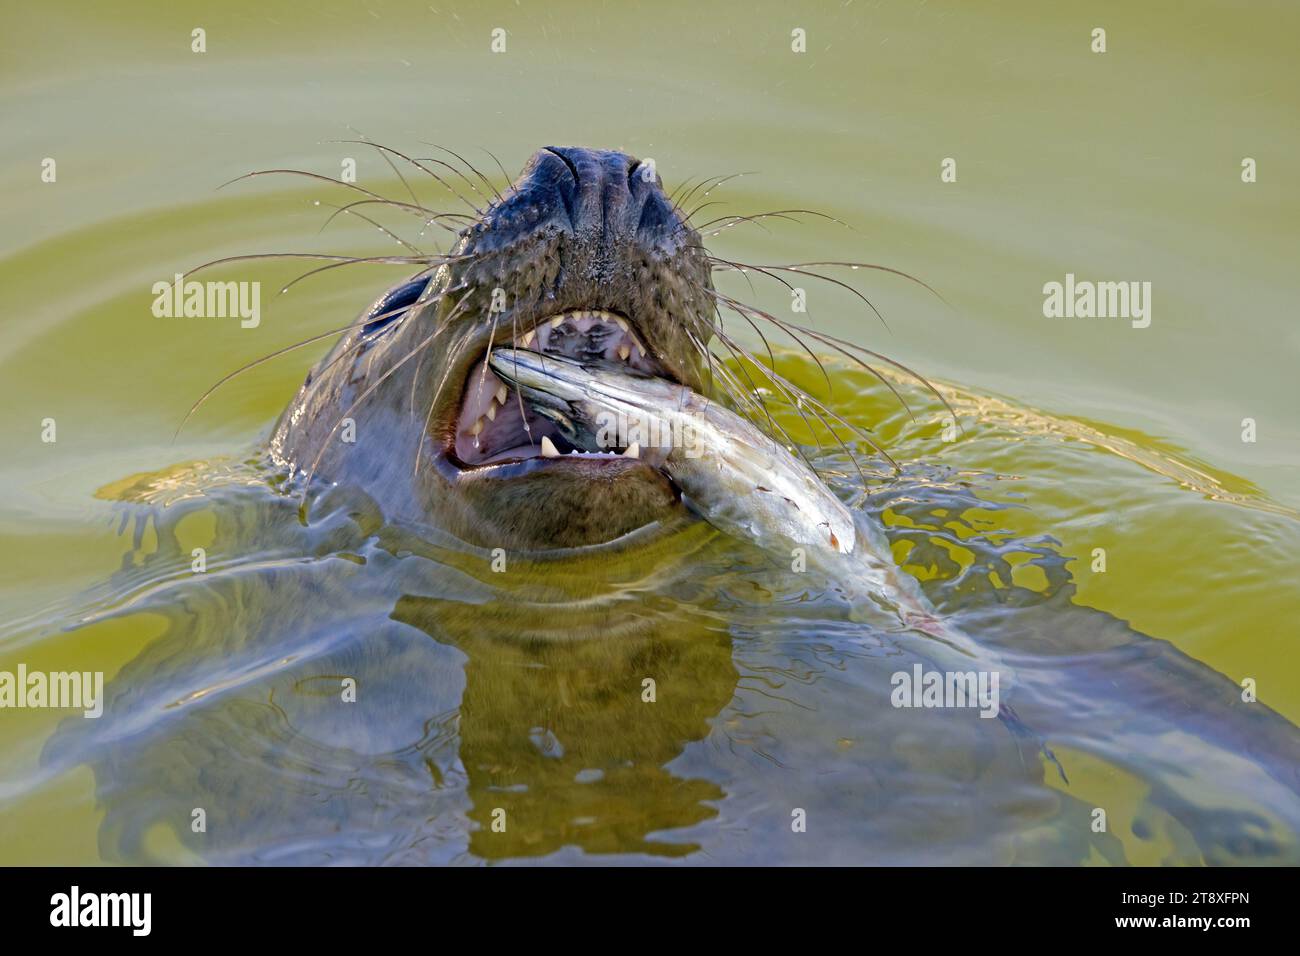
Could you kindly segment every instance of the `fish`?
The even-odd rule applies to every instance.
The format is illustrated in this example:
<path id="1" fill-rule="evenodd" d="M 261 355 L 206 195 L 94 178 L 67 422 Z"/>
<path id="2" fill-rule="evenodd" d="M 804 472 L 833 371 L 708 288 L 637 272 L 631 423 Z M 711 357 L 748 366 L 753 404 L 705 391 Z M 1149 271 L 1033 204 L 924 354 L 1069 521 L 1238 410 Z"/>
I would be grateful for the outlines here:
<path id="1" fill-rule="evenodd" d="M 747 540 L 772 553 L 797 558 L 802 548 L 808 565 L 832 578 L 854 606 L 854 619 L 880 625 L 882 613 L 890 619 L 895 640 L 910 631 L 922 635 L 923 643 L 913 643 L 909 649 L 945 673 L 980 671 L 990 679 L 998 702 L 984 716 L 997 716 L 1014 736 L 1030 741 L 1068 783 L 1063 766 L 1042 737 L 1026 726 L 1003 696 L 1017 680 L 1014 669 L 999 654 L 983 646 L 939 615 L 913 578 L 893 561 L 883 530 L 862 512 L 853 513 L 805 462 L 728 407 L 675 382 L 603 360 L 589 361 L 501 346 L 490 351 L 489 363 L 493 371 L 537 411 L 556 423 L 575 447 L 569 454 L 619 454 L 641 458 L 648 467 L 658 467 L 675 483 L 689 509 L 725 534 Z M 543 438 L 543 455 L 561 454 L 549 439 Z"/>
<path id="2" fill-rule="evenodd" d="M 858 536 L 851 513 L 813 471 L 744 419 L 717 402 L 676 383 L 605 361 L 584 363 L 564 356 L 498 347 L 490 360 L 494 372 L 519 389 L 535 409 L 558 423 L 573 442 L 589 452 L 609 452 L 635 445 L 682 489 L 694 509 L 721 531 L 752 539 L 768 549 L 782 549 L 787 543 L 848 554 L 854 551 Z"/>
<path id="3" fill-rule="evenodd" d="M 970 638 L 942 620 L 924 596 L 917 581 L 894 563 L 882 530 L 861 513 L 855 515 L 802 460 L 726 406 L 675 382 L 602 360 L 584 362 L 565 356 L 500 346 L 492 351 L 489 361 L 495 374 L 518 391 L 536 410 L 558 424 L 576 448 L 571 454 L 634 454 L 665 473 L 681 491 L 685 503 L 694 513 L 727 535 L 751 541 L 770 553 L 796 558 L 801 548 L 809 562 L 895 618 L 906 628 L 919 631 L 978 661 L 989 655 Z M 544 454 L 560 454 L 549 439 L 543 439 Z"/>

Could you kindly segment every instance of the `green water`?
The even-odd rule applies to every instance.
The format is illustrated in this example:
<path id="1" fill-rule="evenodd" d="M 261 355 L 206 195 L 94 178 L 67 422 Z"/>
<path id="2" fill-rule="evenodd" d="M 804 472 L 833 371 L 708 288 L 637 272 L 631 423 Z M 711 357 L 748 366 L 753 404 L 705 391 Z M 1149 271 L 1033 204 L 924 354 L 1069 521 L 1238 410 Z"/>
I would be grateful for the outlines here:
<path id="1" fill-rule="evenodd" d="M 3 330 L 0 334 L 0 608 L 0 668 L 104 670 L 112 707 L 91 730 L 53 710 L 0 710 L 0 862 L 304 860 L 448 861 L 610 858 L 728 861 L 1160 863 L 1295 859 L 1296 798 L 1231 757 L 1250 748 L 1250 731 L 1225 722 L 1217 738 L 1187 717 L 1205 687 L 1171 681 L 1121 694 L 1109 676 L 1143 669 L 1113 654 L 1125 622 L 1234 680 L 1255 679 L 1263 703 L 1300 722 L 1300 667 L 1295 656 L 1300 493 L 1295 246 L 1300 194 L 1289 166 L 1299 146 L 1294 6 L 1214 4 L 765 4 L 703 12 L 698 4 L 372 4 L 324 12 L 317 3 L 30 5 L 9 12 L 0 45 Z M 444 142 L 501 180 L 488 149 L 513 173 L 540 144 L 606 145 L 654 159 L 669 188 L 689 177 L 753 171 L 712 191 L 701 217 L 805 207 L 845 220 L 737 226 L 709 240 L 716 254 L 751 263 L 852 259 L 884 263 L 924 277 L 948 303 L 895 276 L 847 273 L 885 315 L 889 329 L 842 289 L 808 282 L 810 323 L 887 353 L 941 383 L 965 431 L 946 443 L 940 404 L 902 382 L 914 419 L 879 384 L 841 360 L 831 401 L 841 414 L 871 423 L 906 474 L 862 499 L 839 452 L 809 450 L 844 496 L 890 524 L 894 550 L 939 604 L 1023 655 L 1025 706 L 1070 772 L 1067 786 L 999 728 L 877 708 L 892 646 L 855 628 L 831 584 L 794 580 L 756 554 L 697 525 L 608 554 L 526 565 L 498 580 L 478 556 L 338 505 L 305 529 L 248 460 L 326 343 L 274 361 L 224 387 L 173 443 L 173 431 L 197 395 L 238 365 L 348 320 L 411 267 L 357 265 L 273 293 L 308 267 L 285 261 L 227 267 L 212 276 L 262 282 L 262 321 L 154 318 L 150 286 L 209 259 L 260 252 L 393 253 L 399 246 L 346 215 L 319 231 L 342 189 L 275 176 L 214 188 L 252 169 L 291 167 L 333 176 L 354 157 L 360 185 L 400 199 L 406 190 L 373 149 L 332 143 L 358 134 L 422 155 Z M 1152 322 L 1044 318 L 1042 286 L 1065 277 L 1152 282 Z M 774 283 L 720 275 L 721 287 L 785 316 L 790 295 Z M 365 703 L 340 717 L 334 688 L 340 674 L 359 675 Z M 821 372 L 797 351 L 784 358 L 789 374 L 815 389 Z M 441 240 L 390 214 L 383 222 L 423 249 Z M 510 639 L 551 630 L 605 636 L 585 643 Z M 437 183 L 411 181 L 430 206 L 458 208 Z M 208 575 L 188 575 L 191 548 L 209 549 Z M 202 840 L 188 830 L 194 806 L 213 824 Z M 808 833 L 790 833 L 792 808 L 808 811 Z M 1108 53 L 1088 50 L 1095 26 L 1107 29 Z M 791 29 L 807 30 L 808 53 L 790 52 Z M 1241 182 L 1242 157 L 1258 161 L 1258 182 Z M 1108 810 L 1107 834 L 1088 827 L 1094 807 Z M 655 705 L 640 701 L 647 674 L 660 685 Z M 207 53 L 189 51 L 194 27 L 207 30 Z M 494 27 L 507 30 L 506 53 L 489 52 Z M 957 182 L 940 182 L 943 158 L 956 158 Z M 497 807 L 512 821 L 504 835 L 490 830 Z"/>

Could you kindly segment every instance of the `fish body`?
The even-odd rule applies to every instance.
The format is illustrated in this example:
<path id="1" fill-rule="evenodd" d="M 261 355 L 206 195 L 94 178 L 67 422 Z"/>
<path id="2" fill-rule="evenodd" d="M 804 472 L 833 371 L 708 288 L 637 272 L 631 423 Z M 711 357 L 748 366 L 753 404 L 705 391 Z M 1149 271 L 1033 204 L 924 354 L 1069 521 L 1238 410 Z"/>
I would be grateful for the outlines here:
<path id="1" fill-rule="evenodd" d="M 1005 689 L 1013 672 L 962 632 L 939 617 L 921 591 L 917 580 L 894 564 L 883 532 L 864 515 L 855 517 L 808 465 L 727 407 L 674 382 L 601 361 L 583 362 L 568 357 L 497 347 L 489 358 L 493 372 L 519 390 L 527 402 L 560 425 L 577 449 L 574 453 L 633 454 L 661 470 L 679 487 L 688 506 L 720 531 L 753 543 L 796 564 L 801 557 L 836 583 L 854 604 L 855 616 L 926 635 L 925 652 L 949 659 L 948 669 L 974 667 L 999 672 Z M 956 659 L 935 642 L 958 652 Z M 544 453 L 560 453 L 544 443 Z"/>
<path id="2" fill-rule="evenodd" d="M 640 374 L 602 362 L 584 363 L 561 356 L 501 348 L 494 351 L 490 362 L 495 373 L 518 387 L 529 401 L 564 427 L 574 444 L 591 452 L 635 448 L 635 453 L 667 474 L 679 487 L 693 509 L 720 530 L 773 550 L 800 547 L 851 555 L 859 538 L 852 514 L 808 466 L 740 416 L 715 401 L 668 380 Z"/>

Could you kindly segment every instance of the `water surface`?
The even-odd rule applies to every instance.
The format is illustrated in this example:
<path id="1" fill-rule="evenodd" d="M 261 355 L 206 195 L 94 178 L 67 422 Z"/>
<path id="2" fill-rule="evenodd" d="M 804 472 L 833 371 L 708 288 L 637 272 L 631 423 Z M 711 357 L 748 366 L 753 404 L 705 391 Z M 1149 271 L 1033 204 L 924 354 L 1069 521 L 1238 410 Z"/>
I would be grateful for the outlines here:
<path id="1" fill-rule="evenodd" d="M 0 66 L 5 127 L 0 274 L 10 304 L 1 335 L 0 668 L 103 669 L 111 708 L 97 723 L 34 710 L 0 713 L 0 858 L 7 862 L 601 860 L 1112 863 L 1295 862 L 1298 808 L 1245 715 L 1206 727 L 1245 677 L 1283 718 L 1300 722 L 1300 669 L 1294 657 L 1300 490 L 1294 231 L 1300 196 L 1284 170 L 1298 143 L 1293 8 L 1262 6 L 1247 18 L 1231 4 L 1092 5 L 1084 12 L 1032 4 L 770 4 L 711 15 L 690 4 L 478 5 L 374 3 L 336 12 L 303 3 L 41 6 L 8 17 Z M 949 303 L 895 276 L 847 273 L 888 319 L 888 328 L 843 289 L 809 283 L 810 321 L 924 370 L 958 411 L 962 436 L 946 443 L 939 401 L 899 379 L 913 414 L 861 369 L 833 360 L 835 409 L 870 423 L 905 471 L 864 491 L 838 448 L 807 450 L 846 499 L 888 525 L 894 552 L 943 608 L 1013 658 L 1026 683 L 1016 708 L 1053 742 L 1069 784 L 997 722 L 888 708 L 888 678 L 915 650 L 859 624 L 834 583 L 794 576 L 769 557 L 689 523 L 608 551 L 526 561 L 493 576 L 483 555 L 417 528 L 393 526 L 362 497 L 322 500 L 306 527 L 258 461 L 257 446 L 326 342 L 231 381 L 172 442 L 190 402 L 233 367 L 349 320 L 404 270 L 380 265 L 333 270 L 274 295 L 306 265 L 245 262 L 212 275 L 263 283 L 263 322 L 153 318 L 151 284 L 214 258 L 260 252 L 389 253 L 398 247 L 368 223 L 342 215 L 320 231 L 341 190 L 284 177 L 214 187 L 253 169 L 294 167 L 336 177 L 350 156 L 362 185 L 400 199 L 406 189 L 375 150 L 341 143 L 359 134 L 423 155 L 445 142 L 501 181 L 488 149 L 513 173 L 543 143 L 613 146 L 654 158 L 665 181 L 753 171 L 711 191 L 700 217 L 803 207 L 838 217 L 732 228 L 709 241 L 720 255 L 751 263 L 855 258 L 922 275 Z M 1041 286 L 1066 275 L 1153 283 L 1153 324 L 1043 318 Z M 788 315 L 786 289 L 727 275 L 726 290 Z M 394 214 L 381 220 L 408 241 L 432 250 L 444 237 Z M 819 369 L 796 350 L 782 362 L 808 388 L 824 388 Z M 426 203 L 455 208 L 436 182 L 411 180 Z M 358 704 L 337 703 L 342 675 L 359 680 Z M 1110 52 L 1091 54 L 1087 33 L 1106 26 Z M 207 809 L 209 833 L 189 832 L 192 808 Z M 208 550 L 208 573 L 190 574 L 192 548 Z M 957 158 L 958 182 L 939 182 L 942 158 Z M 808 53 L 790 53 L 792 28 L 808 31 Z M 807 810 L 808 833 L 790 833 L 791 809 Z M 1240 182 L 1244 156 L 1258 160 L 1259 182 Z M 194 27 L 207 30 L 208 53 L 189 52 Z M 507 29 L 507 53 L 488 50 L 495 26 Z M 40 182 L 43 158 L 57 160 L 57 182 Z M 1108 810 L 1108 832 L 1091 831 L 1094 808 Z M 489 828 L 497 807 L 512 821 L 504 835 Z M 57 443 L 40 441 L 43 419 L 57 421 Z M 657 703 L 640 700 L 645 677 L 657 680 Z M 1242 419 L 1255 419 L 1258 441 L 1241 441 Z"/>

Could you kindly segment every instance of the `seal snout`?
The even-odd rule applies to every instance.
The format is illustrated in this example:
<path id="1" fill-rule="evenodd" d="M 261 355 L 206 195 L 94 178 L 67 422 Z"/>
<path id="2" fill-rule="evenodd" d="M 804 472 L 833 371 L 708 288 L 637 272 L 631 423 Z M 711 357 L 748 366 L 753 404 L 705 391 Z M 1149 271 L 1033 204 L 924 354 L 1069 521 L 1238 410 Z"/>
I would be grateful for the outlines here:
<path id="1" fill-rule="evenodd" d="M 698 233 L 665 193 L 653 164 L 617 151 L 555 146 L 536 150 L 514 183 L 467 227 L 428 284 L 394 289 L 377 304 L 361 335 L 365 357 L 312 384 L 310 396 L 319 403 L 365 393 L 364 409 L 375 419 L 386 408 L 394 415 L 385 425 L 394 453 L 381 460 L 346 459 L 325 436 L 310 452 L 330 474 L 351 467 L 373 486 L 379 479 L 402 487 L 402 497 L 467 540 L 548 547 L 604 542 L 681 510 L 679 494 L 648 453 L 633 442 L 615 443 L 597 453 L 582 446 L 562 409 L 533 402 L 488 364 L 494 349 L 518 348 L 548 359 L 609 364 L 622 373 L 702 389 L 715 306 L 710 262 Z"/>
<path id="2" fill-rule="evenodd" d="M 445 413 L 440 429 L 444 459 L 467 478 L 471 473 L 507 475 L 526 462 L 530 475 L 556 454 L 574 450 L 561 418 L 530 405 L 489 365 L 492 348 L 511 347 L 541 355 L 615 364 L 632 372 L 694 386 L 698 379 L 698 343 L 708 339 L 703 312 L 711 294 L 709 270 L 698 254 L 699 238 L 666 196 L 652 164 L 618 151 L 548 145 L 534 153 L 511 188 L 464 237 L 460 253 L 470 260 L 462 275 L 474 289 L 465 302 L 483 302 L 492 284 L 487 308 L 468 308 L 460 321 L 473 344 L 466 352 L 459 402 Z"/>
<path id="3" fill-rule="evenodd" d="M 672 236 L 677 226 L 675 209 L 664 193 L 652 162 L 645 162 L 619 151 L 547 146 L 534 153 L 510 191 L 491 212 L 491 226 L 481 230 L 482 239 L 493 245 L 507 241 L 512 229 L 558 227 L 580 239 L 608 244 L 632 241 L 649 248 Z"/>

